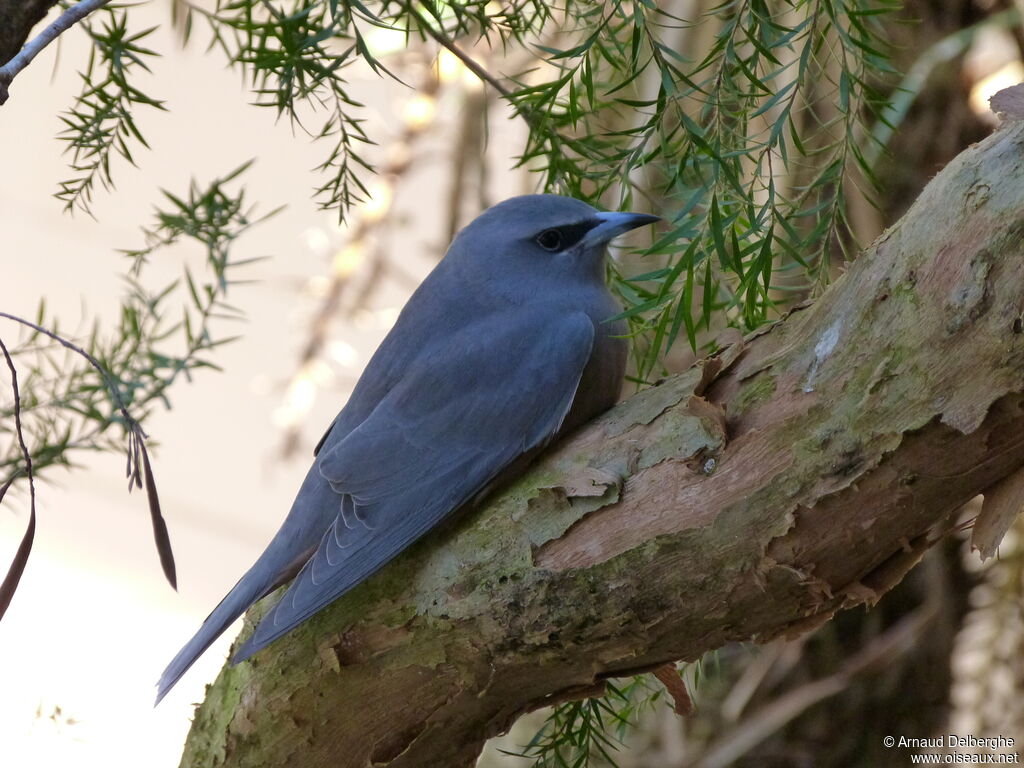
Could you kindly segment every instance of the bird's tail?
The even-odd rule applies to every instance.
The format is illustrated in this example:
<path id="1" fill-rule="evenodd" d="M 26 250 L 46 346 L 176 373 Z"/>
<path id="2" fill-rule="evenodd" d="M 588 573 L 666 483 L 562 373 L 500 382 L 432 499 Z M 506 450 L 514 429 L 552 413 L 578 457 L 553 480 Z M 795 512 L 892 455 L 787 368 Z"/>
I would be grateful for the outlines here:
<path id="1" fill-rule="evenodd" d="M 337 514 L 338 499 L 327 482 L 320 477 L 318 467 L 313 463 L 288 515 L 266 549 L 247 572 L 213 610 L 196 633 L 167 666 L 158 683 L 157 704 L 202 653 L 241 615 L 254 603 L 294 577 L 305 563 L 314 553 L 328 527 Z"/>
<path id="2" fill-rule="evenodd" d="M 159 703 L 167 693 L 205 650 L 252 604 L 271 591 L 275 585 L 268 585 L 251 578 L 252 569 L 231 590 L 213 610 L 196 633 L 175 656 L 164 671 L 157 684 L 158 688 L 155 705 Z"/>

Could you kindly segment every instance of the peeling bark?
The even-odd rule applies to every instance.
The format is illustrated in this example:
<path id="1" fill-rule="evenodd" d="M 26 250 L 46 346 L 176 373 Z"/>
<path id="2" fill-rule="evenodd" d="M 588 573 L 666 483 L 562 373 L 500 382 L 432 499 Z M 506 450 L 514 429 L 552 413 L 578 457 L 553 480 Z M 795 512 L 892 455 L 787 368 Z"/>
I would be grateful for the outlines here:
<path id="1" fill-rule="evenodd" d="M 485 739 L 504 730 L 522 713 L 557 700 L 594 693 L 606 678 L 653 669 L 667 661 L 695 658 L 728 642 L 799 634 L 826 621 L 841 608 L 874 601 L 897 582 L 950 526 L 950 515 L 973 496 L 1024 466 L 1024 135 L 1024 125 L 1015 122 L 962 154 L 932 181 L 909 212 L 866 251 L 818 301 L 690 370 L 631 398 L 559 446 L 521 479 L 475 511 L 405 554 L 380 574 L 244 665 L 224 669 L 197 712 L 182 766 L 472 766 Z"/>

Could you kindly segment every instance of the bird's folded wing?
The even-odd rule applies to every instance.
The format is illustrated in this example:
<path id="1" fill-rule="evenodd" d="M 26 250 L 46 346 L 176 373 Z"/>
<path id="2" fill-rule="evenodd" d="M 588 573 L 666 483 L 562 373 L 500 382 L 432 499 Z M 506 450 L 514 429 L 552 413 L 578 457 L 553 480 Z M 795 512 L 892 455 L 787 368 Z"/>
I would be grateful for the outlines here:
<path id="1" fill-rule="evenodd" d="M 459 507 L 471 500 L 517 457 L 547 441 L 556 433 L 569 410 L 593 346 L 594 328 L 585 313 L 548 312 L 498 314 L 446 339 L 418 358 L 362 425 L 318 457 L 320 473 L 338 494 L 339 513 L 314 554 L 282 597 L 235 656 L 236 663 L 273 641 L 367 578 Z"/>

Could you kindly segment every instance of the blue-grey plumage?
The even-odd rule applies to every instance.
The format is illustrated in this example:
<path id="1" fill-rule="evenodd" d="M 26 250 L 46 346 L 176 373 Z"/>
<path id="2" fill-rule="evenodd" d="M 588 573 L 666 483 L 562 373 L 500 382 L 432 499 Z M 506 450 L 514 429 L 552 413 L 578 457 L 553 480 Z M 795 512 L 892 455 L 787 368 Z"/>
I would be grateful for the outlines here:
<path id="1" fill-rule="evenodd" d="M 213 640 L 253 603 L 287 581 L 293 582 L 234 655 L 234 664 L 249 657 L 369 577 L 452 513 L 476 501 L 554 439 L 594 417 L 617 401 L 627 359 L 622 323 L 608 321 L 621 310 L 604 285 L 604 256 L 607 243 L 618 234 L 657 220 L 655 215 L 599 212 L 579 200 L 553 195 L 529 195 L 509 199 L 485 211 L 458 234 L 445 256 L 409 300 L 392 329 L 370 361 L 348 401 L 317 447 L 314 461 L 283 524 L 266 549 L 167 667 L 158 684 L 158 702 Z"/>

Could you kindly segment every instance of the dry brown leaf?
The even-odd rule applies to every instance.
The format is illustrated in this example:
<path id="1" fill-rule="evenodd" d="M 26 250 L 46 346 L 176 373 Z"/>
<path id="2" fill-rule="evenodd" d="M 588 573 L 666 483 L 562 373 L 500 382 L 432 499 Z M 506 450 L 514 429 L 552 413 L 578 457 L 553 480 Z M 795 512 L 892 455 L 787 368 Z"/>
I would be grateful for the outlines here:
<path id="1" fill-rule="evenodd" d="M 694 711 L 694 705 L 684 682 L 673 663 L 667 663 L 653 670 L 653 675 L 662 683 L 673 700 L 673 709 L 679 716 L 690 716 Z"/>

